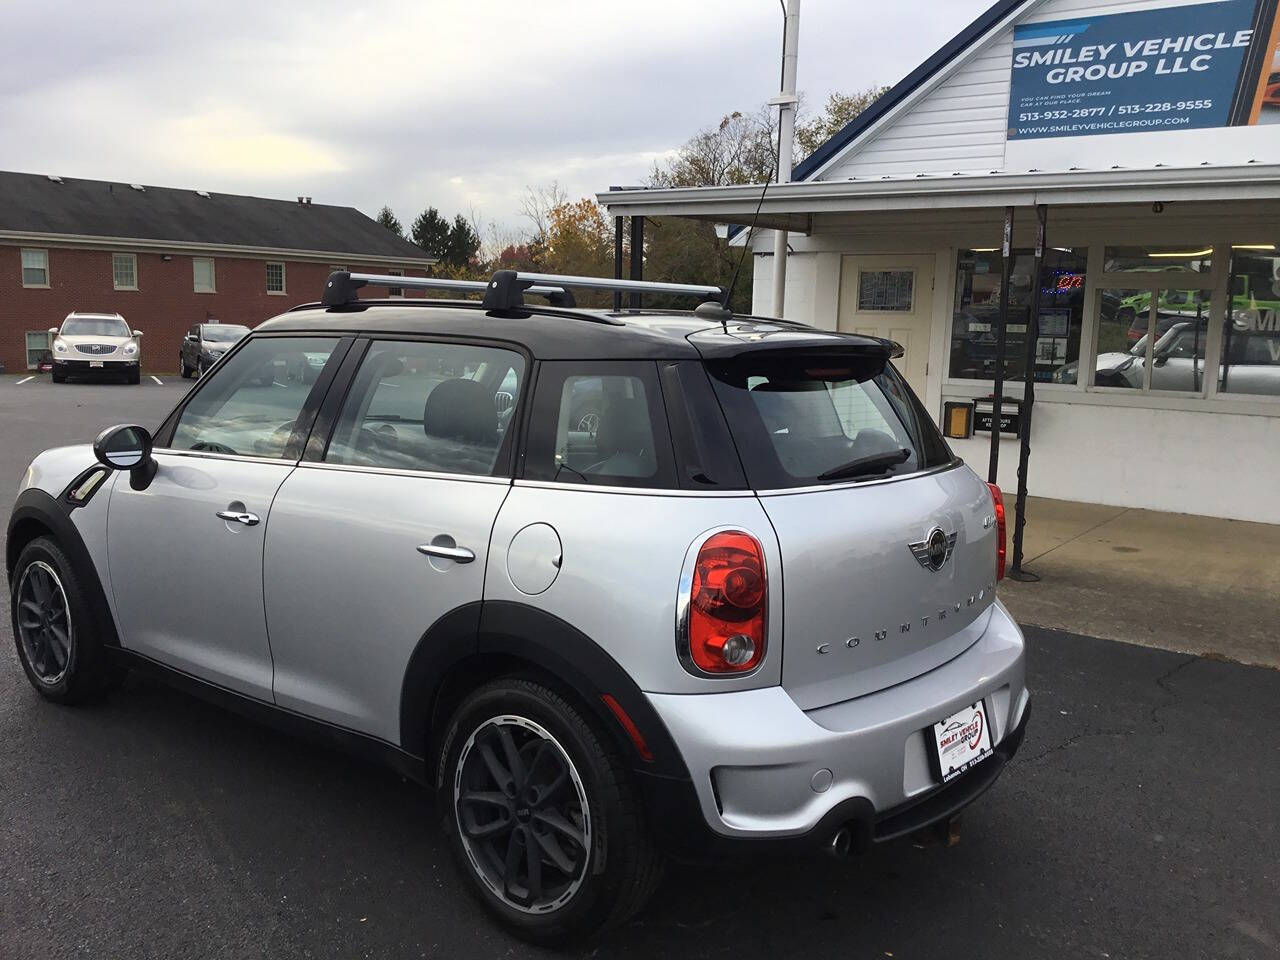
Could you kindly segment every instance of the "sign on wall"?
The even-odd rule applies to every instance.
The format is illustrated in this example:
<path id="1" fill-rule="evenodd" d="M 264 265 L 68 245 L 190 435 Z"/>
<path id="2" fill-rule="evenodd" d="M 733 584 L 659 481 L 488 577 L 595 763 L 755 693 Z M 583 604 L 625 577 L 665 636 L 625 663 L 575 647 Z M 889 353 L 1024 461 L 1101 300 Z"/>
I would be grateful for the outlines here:
<path id="1" fill-rule="evenodd" d="M 1015 26 L 1008 131 L 1009 141 L 1129 133 L 1145 133 L 1280 122 L 1280 19 L 1273 0 L 1218 0 L 1214 2 Z"/>

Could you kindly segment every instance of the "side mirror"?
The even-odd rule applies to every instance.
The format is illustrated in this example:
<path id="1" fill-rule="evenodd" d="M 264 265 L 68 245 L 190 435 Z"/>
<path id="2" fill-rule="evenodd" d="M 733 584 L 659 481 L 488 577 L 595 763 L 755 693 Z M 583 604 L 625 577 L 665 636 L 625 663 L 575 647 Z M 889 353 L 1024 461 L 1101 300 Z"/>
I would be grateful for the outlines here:
<path id="1" fill-rule="evenodd" d="M 186 342 L 191 343 L 198 342 L 198 337 L 193 334 L 187 334 L 184 338 Z"/>
<path id="2" fill-rule="evenodd" d="M 134 329 L 132 332 L 132 337 L 139 338 L 143 336 L 143 332 L 139 330 Z"/>
<path id="3" fill-rule="evenodd" d="M 59 328 L 57 327 L 48 328 L 48 332 L 50 335 L 57 336 L 59 332 Z"/>
<path id="4" fill-rule="evenodd" d="M 130 482 L 134 490 L 144 490 L 155 476 L 157 465 L 152 456 L 153 438 L 145 427 L 133 425 L 119 425 L 108 428 L 98 435 L 93 444 L 94 455 L 99 462 L 114 470 L 129 470 Z"/>

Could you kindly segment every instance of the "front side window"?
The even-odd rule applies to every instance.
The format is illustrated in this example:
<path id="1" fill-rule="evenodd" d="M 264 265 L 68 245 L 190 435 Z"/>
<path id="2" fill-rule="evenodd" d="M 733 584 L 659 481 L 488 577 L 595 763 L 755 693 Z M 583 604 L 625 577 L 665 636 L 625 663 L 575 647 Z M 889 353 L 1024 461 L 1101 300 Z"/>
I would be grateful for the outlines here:
<path id="1" fill-rule="evenodd" d="M 1220 393 L 1280 396 L 1280 247 L 1272 244 L 1252 244 L 1232 250 L 1229 308 L 1224 316 L 1222 351 L 1218 388 Z"/>
<path id="2" fill-rule="evenodd" d="M 497 347 L 428 342 L 375 341 L 370 347 L 352 384 L 324 459 L 328 463 L 489 477 L 506 466 L 501 456 L 524 379 L 525 359 L 517 352 Z"/>
<path id="3" fill-rule="evenodd" d="M 137 259 L 135 254 L 123 253 L 112 254 L 113 287 L 117 290 L 138 290 L 137 273 Z"/>
<path id="4" fill-rule="evenodd" d="M 170 446 L 175 450 L 280 459 L 297 452 L 289 444 L 299 426 L 298 419 L 315 382 L 339 342 L 335 337 L 265 337 L 246 344 L 205 380 L 180 414 Z"/>
<path id="5" fill-rule="evenodd" d="M 26 287 L 49 287 L 48 257 L 47 250 L 39 249 L 21 249 L 21 263 L 22 285 Z"/>
<path id="6" fill-rule="evenodd" d="M 749 479 L 755 489 L 773 489 L 888 477 L 950 464 L 953 456 L 926 413 L 899 375 L 880 358 L 865 356 L 818 355 L 790 357 L 750 357 L 707 364 Z"/>
<path id="7" fill-rule="evenodd" d="M 656 368 L 653 362 L 600 361 L 596 362 L 544 362 L 534 405 L 526 469 L 526 478 L 568 483 L 663 488 L 676 486 L 672 450 Z"/>
<path id="8" fill-rule="evenodd" d="M 1024 380 L 1026 363 L 1026 340 L 1033 298 L 1038 290 L 1040 309 L 1032 375 L 1036 381 L 1075 383 L 1084 311 L 1084 293 L 1087 252 L 1085 248 L 1051 248 L 1045 251 L 1038 283 L 1033 282 L 1034 251 L 1014 250 L 1010 271 L 1009 309 L 1006 333 L 1005 380 Z M 999 309 L 1002 278 L 1002 258 L 999 250 L 968 250 L 959 252 L 949 363 L 950 378 L 986 380 L 994 379 L 999 328 Z"/>
<path id="9" fill-rule="evenodd" d="M 201 293 L 211 293 L 216 292 L 214 259 L 210 258 L 198 258 L 193 258 L 193 272 L 194 292 Z"/>
<path id="10" fill-rule="evenodd" d="M 270 294 L 285 294 L 285 265 L 280 262 L 267 262 L 266 267 L 266 292 Z"/>

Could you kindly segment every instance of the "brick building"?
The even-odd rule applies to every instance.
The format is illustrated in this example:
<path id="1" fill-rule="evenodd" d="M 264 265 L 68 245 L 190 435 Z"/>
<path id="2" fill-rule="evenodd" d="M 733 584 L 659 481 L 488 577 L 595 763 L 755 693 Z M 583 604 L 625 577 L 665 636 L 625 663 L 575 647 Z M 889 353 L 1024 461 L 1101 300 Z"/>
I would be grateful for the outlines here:
<path id="1" fill-rule="evenodd" d="M 142 344 L 144 372 L 176 372 L 182 335 L 193 323 L 209 321 L 255 325 L 297 303 L 318 300 L 328 274 L 335 269 L 423 276 L 433 262 L 418 248 L 353 208 L 310 203 L 310 198 L 290 201 L 0 171 L 0 363 L 9 373 L 33 369 L 47 346 L 47 332 L 73 310 L 116 312 L 145 334 Z"/>

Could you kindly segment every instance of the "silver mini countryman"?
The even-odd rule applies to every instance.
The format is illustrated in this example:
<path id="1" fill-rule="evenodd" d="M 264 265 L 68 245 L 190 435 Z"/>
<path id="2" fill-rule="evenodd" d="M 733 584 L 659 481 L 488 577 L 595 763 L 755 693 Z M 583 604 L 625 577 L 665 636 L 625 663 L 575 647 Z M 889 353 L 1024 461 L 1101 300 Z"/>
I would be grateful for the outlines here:
<path id="1" fill-rule="evenodd" d="M 113 426 L 89 446 L 48 450 L 29 466 L 8 527 L 6 558 L 18 655 L 34 689 L 54 702 L 79 702 L 117 687 L 129 669 L 157 673 L 197 694 L 386 761 L 430 789 L 465 883 L 500 921 L 531 941 L 577 936 L 626 920 L 656 888 L 664 858 L 711 859 L 742 851 L 823 850 L 842 855 L 931 827 L 945 827 L 995 780 L 1020 743 L 1029 713 L 1022 634 L 995 595 L 1005 559 L 1002 497 L 955 457 L 893 364 L 895 343 L 769 319 L 733 316 L 712 301 L 689 313 L 577 309 L 573 288 L 637 290 L 636 283 L 501 272 L 486 284 L 333 273 L 322 302 L 298 307 L 255 328 L 188 394 L 159 427 Z M 362 286 L 474 288 L 485 300 L 357 299 Z M 719 296 L 718 289 L 639 283 L 646 292 Z"/>

